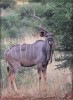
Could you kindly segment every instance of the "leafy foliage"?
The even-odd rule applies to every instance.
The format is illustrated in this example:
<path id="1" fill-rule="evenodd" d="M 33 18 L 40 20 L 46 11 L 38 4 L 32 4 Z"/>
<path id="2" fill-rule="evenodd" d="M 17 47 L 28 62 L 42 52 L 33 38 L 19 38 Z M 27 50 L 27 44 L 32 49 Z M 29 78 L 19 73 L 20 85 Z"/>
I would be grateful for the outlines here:
<path id="1" fill-rule="evenodd" d="M 32 16 L 34 12 L 34 9 L 36 13 L 37 14 L 35 15 L 40 17 L 43 24 L 47 29 L 57 35 L 58 35 L 58 39 L 60 40 L 60 45 L 61 45 L 63 49 L 68 50 L 72 50 L 73 46 L 73 38 L 72 34 L 73 26 L 72 28 L 73 20 L 73 13 L 72 15 L 73 10 L 72 5 L 73 7 L 72 3 L 66 2 L 65 4 L 61 2 L 60 3 L 58 2 L 54 3 L 56 2 L 52 2 L 48 3 L 44 5 L 43 5 L 39 3 L 32 3 L 31 5 L 31 3 L 27 5 L 24 4 L 24 5 L 17 8 L 15 8 L 17 9 L 13 11 L 13 14 L 2 18 L 3 25 L 1 26 L 3 27 L 2 30 L 4 33 L 4 30 L 8 32 L 6 33 L 8 33 L 10 37 L 16 36 L 16 34 L 21 34 L 22 32 L 21 30 L 23 26 L 24 30 L 27 26 L 27 31 L 30 26 L 32 29 L 36 29 L 40 27 L 39 26 L 41 23 L 37 20 L 32 17 Z"/>
<path id="2" fill-rule="evenodd" d="M 0 3 L 0 8 L 4 8 L 5 9 L 9 7 L 11 8 L 15 6 L 16 2 L 15 0 L 1 0 Z"/>

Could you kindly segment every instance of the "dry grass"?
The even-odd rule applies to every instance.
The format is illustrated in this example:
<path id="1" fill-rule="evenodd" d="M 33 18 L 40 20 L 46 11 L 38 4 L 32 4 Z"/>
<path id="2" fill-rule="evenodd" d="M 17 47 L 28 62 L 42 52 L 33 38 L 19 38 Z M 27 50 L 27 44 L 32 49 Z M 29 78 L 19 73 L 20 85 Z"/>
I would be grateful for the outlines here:
<path id="1" fill-rule="evenodd" d="M 29 37 L 27 34 L 25 38 L 25 36 L 13 39 L 9 38 L 6 38 L 2 40 L 2 43 L 7 46 L 18 44 L 22 44 L 25 43 L 29 44 L 33 43 L 38 40 L 44 40 L 44 38 L 39 36 L 39 35 L 34 36 L 30 35 Z"/>

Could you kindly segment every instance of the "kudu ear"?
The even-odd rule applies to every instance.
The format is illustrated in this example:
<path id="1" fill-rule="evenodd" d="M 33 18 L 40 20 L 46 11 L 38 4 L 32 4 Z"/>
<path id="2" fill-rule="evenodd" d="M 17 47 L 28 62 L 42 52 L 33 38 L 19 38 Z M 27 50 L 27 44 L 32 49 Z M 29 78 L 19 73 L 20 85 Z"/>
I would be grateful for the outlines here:
<path id="1" fill-rule="evenodd" d="M 42 32 L 41 30 L 40 35 L 42 38 L 45 34 L 45 32 L 43 31 Z"/>

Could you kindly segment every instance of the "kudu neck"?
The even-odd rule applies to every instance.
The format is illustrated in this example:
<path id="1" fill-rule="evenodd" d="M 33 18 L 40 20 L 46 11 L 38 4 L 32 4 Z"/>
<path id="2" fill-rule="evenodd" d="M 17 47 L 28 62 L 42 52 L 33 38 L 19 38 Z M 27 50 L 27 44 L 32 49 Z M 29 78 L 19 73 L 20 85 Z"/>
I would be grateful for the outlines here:
<path id="1" fill-rule="evenodd" d="M 47 39 L 49 38 L 46 38 L 45 41 L 46 46 L 50 46 L 50 49 L 52 49 L 52 43 L 49 42 L 52 42 Z"/>
<path id="2" fill-rule="evenodd" d="M 48 46 L 49 46 L 49 43 L 47 37 L 45 40 L 45 45 Z"/>

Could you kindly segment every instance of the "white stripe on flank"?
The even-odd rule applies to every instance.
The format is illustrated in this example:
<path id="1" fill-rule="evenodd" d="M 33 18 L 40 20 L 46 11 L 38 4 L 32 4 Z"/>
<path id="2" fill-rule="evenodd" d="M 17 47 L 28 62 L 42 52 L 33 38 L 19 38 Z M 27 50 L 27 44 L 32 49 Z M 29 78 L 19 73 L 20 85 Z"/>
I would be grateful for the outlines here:
<path id="1" fill-rule="evenodd" d="M 35 54 L 34 53 L 34 44 L 33 46 L 33 52 L 32 54 L 33 56 L 32 55 L 33 59 Z"/>
<path id="2" fill-rule="evenodd" d="M 26 50 L 25 55 L 25 59 L 27 59 L 27 46 L 29 45 L 26 45 Z"/>
<path id="3" fill-rule="evenodd" d="M 30 49 L 29 47 L 29 60 L 31 57 L 31 45 L 29 45 Z"/>
<path id="4" fill-rule="evenodd" d="M 32 52 L 31 50 L 32 54 L 32 60 L 33 58 L 34 53 L 33 55 L 34 49 L 32 44 Z"/>
<path id="5" fill-rule="evenodd" d="M 17 59 L 16 49 L 15 47 L 15 53 Z"/>
<path id="6" fill-rule="evenodd" d="M 12 56 L 12 48 L 11 50 L 11 58 Z"/>
<path id="7" fill-rule="evenodd" d="M 22 60 L 22 55 L 21 48 L 22 44 L 20 44 L 20 54 Z"/>

